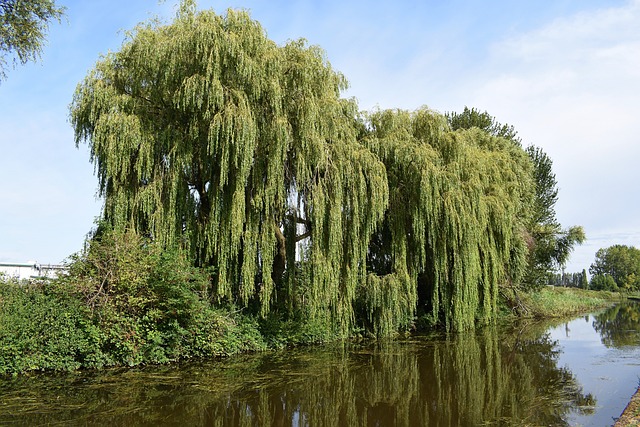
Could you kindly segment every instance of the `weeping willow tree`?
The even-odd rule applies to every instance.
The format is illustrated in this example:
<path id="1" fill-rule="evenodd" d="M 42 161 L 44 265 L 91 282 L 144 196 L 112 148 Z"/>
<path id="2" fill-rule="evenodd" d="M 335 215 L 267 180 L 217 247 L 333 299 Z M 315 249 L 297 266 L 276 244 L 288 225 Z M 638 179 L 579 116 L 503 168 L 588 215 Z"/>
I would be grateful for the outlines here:
<path id="1" fill-rule="evenodd" d="M 529 263 L 526 274 L 519 286 L 526 290 L 536 290 L 550 283 L 553 273 L 565 265 L 576 244 L 582 244 L 585 239 L 584 231 L 581 226 L 573 226 L 563 230 L 560 224 L 556 218 L 555 207 L 558 197 L 557 181 L 552 169 L 552 162 L 548 155 L 540 148 L 530 145 L 525 150 L 533 165 L 533 176 L 535 188 L 535 193 L 527 226 L 529 250 Z M 513 126 L 499 123 L 496 119 L 487 112 L 481 112 L 474 108 L 465 107 L 462 113 L 449 112 L 445 114 L 452 130 L 467 129 L 476 127 L 483 130 L 491 135 L 505 138 L 511 141 L 517 146 L 521 146 L 522 142 Z M 513 288 L 514 294 L 517 288 Z"/>
<path id="2" fill-rule="evenodd" d="M 495 315 L 498 284 L 520 278 L 526 256 L 522 227 L 531 192 L 531 166 L 521 147 L 479 129 L 452 131 L 445 117 L 429 110 L 376 112 L 361 120 L 355 102 L 340 97 L 348 82 L 331 68 L 322 50 L 299 40 L 280 46 L 268 39 L 262 27 L 245 12 L 229 10 L 225 15 L 196 10 L 194 2 L 185 0 L 172 23 L 153 21 L 134 28 L 119 51 L 105 55 L 77 88 L 70 110 L 77 144 L 88 143 L 104 201 L 103 221 L 113 227 L 136 230 L 167 246 L 182 246 L 196 265 L 215 267 L 212 290 L 217 300 L 253 307 L 264 316 L 275 309 L 284 313 L 302 313 L 316 319 L 327 319 L 339 331 L 346 334 L 357 321 L 381 336 L 413 325 L 417 308 L 452 330 L 469 329 L 476 321 L 489 322 Z"/>
<path id="3" fill-rule="evenodd" d="M 173 23 L 153 21 L 134 28 L 119 51 L 105 55 L 77 88 L 70 110 L 77 145 L 86 141 L 99 181 L 99 193 L 104 199 L 103 218 L 114 227 L 132 228 L 164 244 L 184 246 L 198 265 L 215 267 L 213 289 L 217 298 L 244 305 L 256 303 L 264 315 L 277 303 L 293 304 L 296 282 L 294 277 L 297 242 L 306 241 L 310 288 L 303 301 L 311 315 L 329 312 L 333 322 L 345 332 L 353 321 L 352 305 L 356 288 L 366 280 L 366 256 L 370 238 L 387 205 L 386 171 L 382 162 L 356 140 L 356 103 L 339 97 L 347 85 L 345 78 L 332 69 L 321 50 L 300 40 L 279 46 L 267 38 L 264 29 L 245 12 L 229 10 L 225 15 L 197 10 L 193 1 L 183 1 Z"/>
<path id="4" fill-rule="evenodd" d="M 451 330 L 469 329 L 477 322 L 488 322 L 495 316 L 497 295 L 500 284 L 520 279 L 526 264 L 527 251 L 523 232 L 532 193 L 531 164 L 523 150 L 506 139 L 493 136 L 479 129 L 452 131 L 445 117 L 425 108 L 412 113 L 404 111 L 377 111 L 368 116 L 367 134 L 362 140 L 386 165 L 389 190 L 389 205 L 383 225 L 372 239 L 368 262 L 371 273 L 368 282 L 370 296 L 366 302 L 374 328 L 382 330 L 401 327 L 413 316 L 416 307 Z"/>

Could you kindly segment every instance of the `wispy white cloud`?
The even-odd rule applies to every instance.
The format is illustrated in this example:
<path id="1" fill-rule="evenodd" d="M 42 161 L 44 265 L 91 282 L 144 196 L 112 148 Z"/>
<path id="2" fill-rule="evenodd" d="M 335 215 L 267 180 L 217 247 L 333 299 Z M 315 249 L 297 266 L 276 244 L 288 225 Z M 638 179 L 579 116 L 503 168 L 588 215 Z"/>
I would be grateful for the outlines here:
<path id="1" fill-rule="evenodd" d="M 577 249 L 570 266 L 577 268 L 592 261 L 596 250 L 622 240 L 630 244 L 640 245 L 640 228 L 636 218 L 640 217 L 640 169 L 636 167 L 640 154 L 640 103 L 638 97 L 640 90 L 640 1 L 634 0 L 623 6 L 580 13 L 563 19 L 558 19 L 539 29 L 494 44 L 484 73 L 486 77 L 478 85 L 473 95 L 474 105 L 486 109 L 501 120 L 515 125 L 525 142 L 541 146 L 551 156 L 561 189 L 557 215 L 564 224 L 583 224 L 592 240 L 584 247 Z M 613 228 L 619 229 L 616 233 L 606 232 Z"/>

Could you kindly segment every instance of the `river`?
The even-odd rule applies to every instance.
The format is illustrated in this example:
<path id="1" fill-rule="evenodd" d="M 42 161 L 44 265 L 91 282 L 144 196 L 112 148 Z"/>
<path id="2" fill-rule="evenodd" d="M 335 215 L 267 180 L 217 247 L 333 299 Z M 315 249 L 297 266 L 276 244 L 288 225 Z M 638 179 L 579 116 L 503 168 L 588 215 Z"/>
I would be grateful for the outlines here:
<path id="1" fill-rule="evenodd" d="M 616 306 L 601 312 L 564 322 L 493 326 L 467 333 L 447 336 L 443 334 L 415 335 L 391 340 L 350 342 L 233 357 L 225 360 L 185 363 L 169 366 L 53 374 L 35 374 L 0 379 L 0 425 L 221 426 L 468 426 L 486 425 L 573 426 L 611 426 L 637 387 L 640 376 L 640 305 L 629 303 Z"/>

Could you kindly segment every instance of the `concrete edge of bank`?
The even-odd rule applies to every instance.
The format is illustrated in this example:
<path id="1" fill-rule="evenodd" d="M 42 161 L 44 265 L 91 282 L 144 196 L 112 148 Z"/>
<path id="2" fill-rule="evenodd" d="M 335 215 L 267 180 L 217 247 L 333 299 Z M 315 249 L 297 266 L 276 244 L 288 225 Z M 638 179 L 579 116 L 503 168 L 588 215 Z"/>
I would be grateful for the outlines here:
<path id="1" fill-rule="evenodd" d="M 628 404 L 616 422 L 615 421 L 614 427 L 640 426 L 640 388 L 639 386 L 634 394 L 631 398 Z"/>

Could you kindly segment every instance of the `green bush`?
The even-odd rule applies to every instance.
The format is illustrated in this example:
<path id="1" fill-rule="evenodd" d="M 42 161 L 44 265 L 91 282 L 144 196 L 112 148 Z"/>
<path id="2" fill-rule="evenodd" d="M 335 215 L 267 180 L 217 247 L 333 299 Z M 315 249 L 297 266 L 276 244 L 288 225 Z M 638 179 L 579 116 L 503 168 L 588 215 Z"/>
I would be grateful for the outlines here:
<path id="1" fill-rule="evenodd" d="M 594 290 L 614 291 L 614 292 L 619 290 L 618 286 L 614 279 L 611 275 L 605 274 L 596 274 L 592 279 L 590 283 L 590 288 Z"/>
<path id="2" fill-rule="evenodd" d="M 184 357 L 190 357 L 195 350 L 190 343 L 193 328 L 202 325 L 208 303 L 204 297 L 209 283 L 208 272 L 193 267 L 183 252 L 175 248 L 166 248 L 131 231 L 115 231 L 102 228 L 98 234 L 90 241 L 86 250 L 72 260 L 69 275 L 61 279 L 61 286 L 79 295 L 91 310 L 91 320 L 102 332 L 101 350 L 108 356 L 108 364 L 125 365 L 136 365 L 142 363 L 164 363 Z"/>
<path id="3" fill-rule="evenodd" d="M 35 370 L 73 370 L 83 366 L 94 367 L 104 364 L 100 348 L 100 332 L 89 319 L 88 310 L 76 299 L 66 294 L 57 292 L 53 289 L 48 289 L 46 283 L 27 284 L 11 280 L 0 280 L 0 373 L 4 374 Z"/>
<path id="4" fill-rule="evenodd" d="M 242 313 L 233 307 L 213 308 L 208 293 L 211 271 L 195 268 L 181 250 L 166 247 L 129 231 L 116 231 L 100 228 L 83 252 L 73 257 L 67 274 L 56 280 L 38 283 L 20 282 L 0 277 L 0 374 L 17 373 L 32 370 L 69 370 L 110 366 L 131 366 L 149 363 L 158 364 L 182 359 L 224 356 L 241 352 L 267 349 L 256 318 Z"/>

